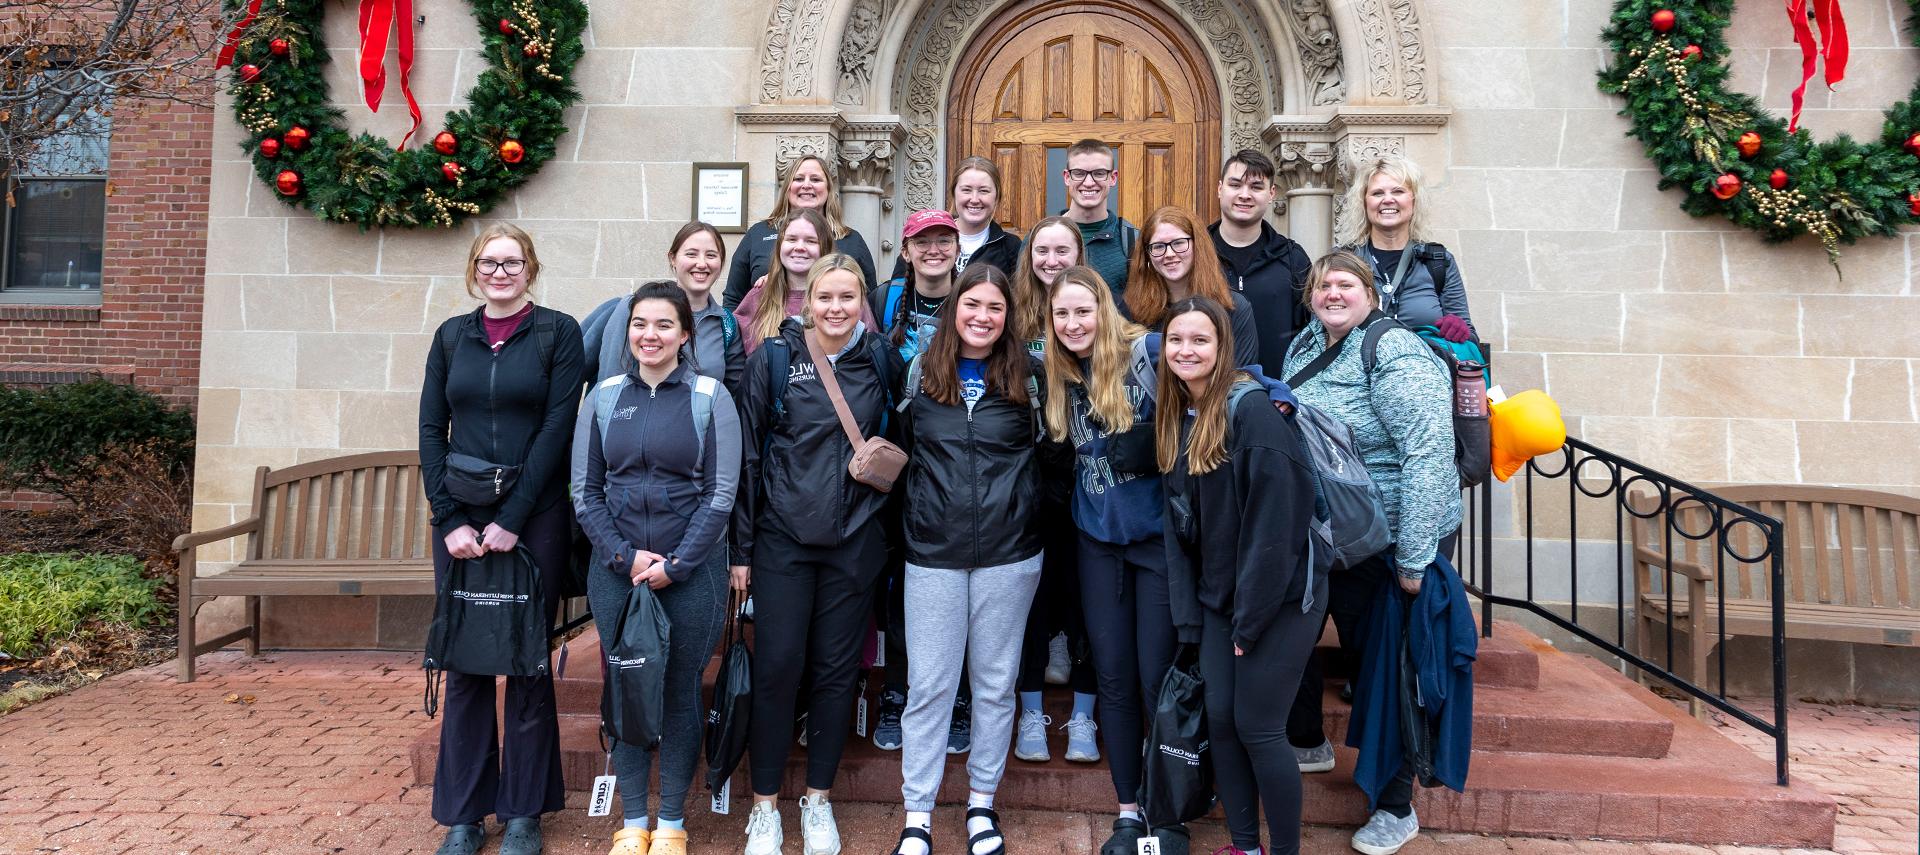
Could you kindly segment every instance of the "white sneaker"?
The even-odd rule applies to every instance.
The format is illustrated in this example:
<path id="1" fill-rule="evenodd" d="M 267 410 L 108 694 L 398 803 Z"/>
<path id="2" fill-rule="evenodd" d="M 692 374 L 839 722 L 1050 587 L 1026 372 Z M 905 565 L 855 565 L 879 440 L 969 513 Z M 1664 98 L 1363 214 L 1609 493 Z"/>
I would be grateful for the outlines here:
<path id="1" fill-rule="evenodd" d="M 1051 760 L 1046 738 L 1046 729 L 1051 723 L 1050 718 L 1037 709 L 1029 709 L 1021 712 L 1017 728 L 1014 752 L 1016 758 L 1023 761 L 1036 762 L 1046 762 Z"/>
<path id="2" fill-rule="evenodd" d="M 1097 725 L 1089 716 L 1074 716 L 1062 727 L 1068 734 L 1068 746 L 1065 756 L 1068 761 L 1090 763 L 1099 762 L 1100 756 L 1096 737 Z"/>
<path id="3" fill-rule="evenodd" d="M 1044 674 L 1044 682 L 1053 685 L 1066 685 L 1070 679 L 1072 665 L 1065 634 L 1054 635 L 1049 642 L 1049 655 Z"/>
<path id="4" fill-rule="evenodd" d="M 757 802 L 750 812 L 746 829 L 747 839 L 744 855 L 781 855 L 784 841 L 780 815 L 772 802 Z"/>
<path id="5" fill-rule="evenodd" d="M 1356 831 L 1351 841 L 1352 848 L 1366 855 L 1393 855 L 1418 835 L 1419 827 L 1417 814 L 1410 812 L 1406 818 L 1398 818 L 1384 810 L 1376 810 L 1366 825 Z"/>
<path id="6" fill-rule="evenodd" d="M 803 855 L 838 855 L 841 851 L 841 842 L 831 805 L 826 796 L 803 797 L 799 801 L 800 807 L 803 843 Z"/>

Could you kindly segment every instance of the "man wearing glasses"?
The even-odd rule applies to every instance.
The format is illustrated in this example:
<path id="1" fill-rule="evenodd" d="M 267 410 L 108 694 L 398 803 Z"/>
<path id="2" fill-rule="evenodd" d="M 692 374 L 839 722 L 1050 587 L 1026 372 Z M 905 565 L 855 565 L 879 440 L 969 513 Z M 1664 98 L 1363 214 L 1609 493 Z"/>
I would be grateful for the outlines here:
<path id="1" fill-rule="evenodd" d="M 1064 215 L 1079 227 L 1085 246 L 1085 256 L 1080 262 L 1097 271 L 1112 290 L 1116 302 L 1120 302 L 1127 280 L 1129 259 L 1139 234 L 1138 228 L 1108 209 L 1108 199 L 1118 179 L 1111 147 L 1101 140 L 1088 138 L 1077 142 L 1066 151 L 1066 167 L 1063 171 L 1068 204 Z"/>

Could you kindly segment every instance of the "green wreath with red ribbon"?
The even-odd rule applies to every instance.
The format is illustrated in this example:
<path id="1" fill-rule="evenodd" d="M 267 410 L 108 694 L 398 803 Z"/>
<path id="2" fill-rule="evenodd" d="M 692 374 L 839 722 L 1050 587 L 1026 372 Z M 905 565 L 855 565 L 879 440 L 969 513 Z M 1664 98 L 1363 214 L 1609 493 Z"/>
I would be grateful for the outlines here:
<path id="1" fill-rule="evenodd" d="M 1849 47 L 1838 0 L 1787 0 L 1789 24 L 1802 51 L 1802 85 L 1793 95 L 1793 116 L 1784 123 L 1748 95 L 1728 90 L 1725 33 L 1734 5 L 1733 0 L 1619 0 L 1604 35 L 1614 50 L 1614 64 L 1600 73 L 1601 89 L 1625 96 L 1632 131 L 1661 172 L 1660 188 L 1681 187 L 1688 193 L 1681 207 L 1694 216 L 1721 215 L 1776 242 L 1812 233 L 1837 265 L 1840 246 L 1869 235 L 1891 235 L 1900 224 L 1920 222 L 1920 82 L 1905 100 L 1887 109 L 1880 138 L 1863 143 L 1842 135 L 1819 143 L 1797 124 L 1802 93 L 1821 58 L 1829 87 L 1842 78 Z M 1913 44 L 1920 47 L 1920 0 L 1907 0 L 1914 13 L 1906 24 Z"/>
<path id="2" fill-rule="evenodd" d="M 323 71 L 328 56 L 321 35 L 326 0 L 235 0 L 246 5 L 234 10 L 241 21 L 226 38 L 216 64 L 232 67 L 232 101 L 257 173 L 288 204 L 304 207 L 325 220 L 375 227 L 448 227 L 489 209 L 504 193 L 528 180 L 555 152 L 556 141 L 567 130 L 562 111 L 579 98 L 571 72 L 584 51 L 581 40 L 588 14 L 582 0 L 470 0 L 489 65 L 476 79 L 464 108 L 448 113 L 444 128 L 425 144 L 408 150 L 411 129 L 397 148 L 370 134 L 349 132 L 342 112 L 331 106 Z M 400 83 L 416 131 L 421 117 L 408 83 L 414 49 L 412 0 L 359 0 L 360 74 L 368 106 L 377 112 L 386 80 L 386 42 L 396 24 Z"/>

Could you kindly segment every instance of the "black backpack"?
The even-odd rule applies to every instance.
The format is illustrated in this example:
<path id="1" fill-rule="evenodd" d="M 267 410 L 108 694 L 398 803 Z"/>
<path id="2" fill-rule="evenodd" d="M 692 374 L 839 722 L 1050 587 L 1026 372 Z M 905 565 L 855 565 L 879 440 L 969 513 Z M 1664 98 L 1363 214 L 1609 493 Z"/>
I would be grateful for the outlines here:
<path id="1" fill-rule="evenodd" d="M 1488 418 L 1484 415 L 1478 417 L 1462 416 L 1452 404 L 1452 393 L 1460 381 L 1461 362 L 1454 353 L 1437 345 L 1378 310 L 1366 323 L 1362 345 L 1362 364 L 1370 379 L 1376 363 L 1378 342 L 1381 336 L 1394 329 L 1408 330 L 1418 336 L 1440 363 L 1449 382 L 1449 397 L 1455 441 L 1455 461 L 1461 488 L 1470 488 L 1484 483 L 1491 470 L 1491 444 Z M 1485 348 L 1476 341 L 1475 345 L 1485 354 Z"/>

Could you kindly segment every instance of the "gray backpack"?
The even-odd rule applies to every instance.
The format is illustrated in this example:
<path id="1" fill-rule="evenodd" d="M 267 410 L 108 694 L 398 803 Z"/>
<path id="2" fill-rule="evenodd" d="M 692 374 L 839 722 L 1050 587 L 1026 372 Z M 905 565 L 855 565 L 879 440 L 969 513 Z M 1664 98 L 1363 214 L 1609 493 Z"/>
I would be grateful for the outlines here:
<path id="1" fill-rule="evenodd" d="M 1308 540 L 1315 570 L 1324 573 L 1351 568 L 1387 550 L 1393 542 L 1381 493 L 1364 466 L 1348 425 L 1314 407 L 1296 400 L 1286 384 L 1251 371 L 1257 380 L 1236 384 L 1229 396 L 1228 413 L 1232 413 L 1243 395 L 1264 390 L 1273 401 L 1292 406 L 1291 422 L 1295 425 L 1314 474 L 1315 505 Z"/>
<path id="2" fill-rule="evenodd" d="M 693 379 L 693 389 L 690 397 L 694 430 L 696 438 L 696 452 L 700 460 L 704 458 L 704 445 L 710 422 L 717 382 L 711 377 L 696 374 Z M 598 383 L 594 390 L 595 421 L 600 431 L 604 449 L 614 409 L 623 391 L 631 382 L 631 374 L 622 373 Z"/>

